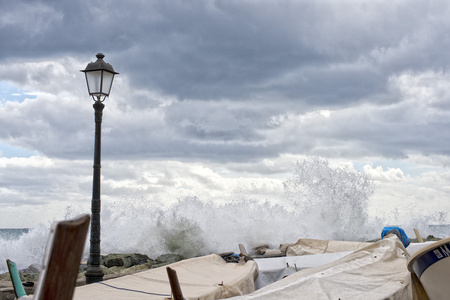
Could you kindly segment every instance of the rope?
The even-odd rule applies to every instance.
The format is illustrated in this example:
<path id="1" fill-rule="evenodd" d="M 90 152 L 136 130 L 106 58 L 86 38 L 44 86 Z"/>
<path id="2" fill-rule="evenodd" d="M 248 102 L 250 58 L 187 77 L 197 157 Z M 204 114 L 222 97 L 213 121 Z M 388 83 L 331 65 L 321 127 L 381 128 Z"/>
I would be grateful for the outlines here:
<path id="1" fill-rule="evenodd" d="M 121 288 L 117 287 L 101 282 L 98 283 L 115 289 L 128 291 L 133 292 L 141 293 L 146 294 L 160 296 L 164 296 L 171 297 L 171 295 L 167 294 L 161 294 L 148 292 L 136 290 L 124 288 Z"/>

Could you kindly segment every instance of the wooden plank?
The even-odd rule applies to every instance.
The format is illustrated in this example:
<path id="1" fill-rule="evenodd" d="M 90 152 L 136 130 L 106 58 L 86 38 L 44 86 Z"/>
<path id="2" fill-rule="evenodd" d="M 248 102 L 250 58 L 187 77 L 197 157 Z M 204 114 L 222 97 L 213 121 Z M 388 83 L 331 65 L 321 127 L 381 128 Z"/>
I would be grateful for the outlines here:
<path id="1" fill-rule="evenodd" d="M 177 274 L 175 270 L 169 267 L 166 267 L 172 292 L 174 300 L 184 300 L 183 296 L 179 282 Z"/>
<path id="2" fill-rule="evenodd" d="M 19 298 L 26 295 L 26 293 L 21 280 L 19 271 L 18 270 L 16 264 L 12 261 L 8 259 L 6 259 L 6 261 L 9 272 L 16 297 L 17 298 Z"/>
<path id="3" fill-rule="evenodd" d="M 53 225 L 47 245 L 46 253 L 34 300 L 51 300 L 72 299 L 77 277 L 79 267 L 83 252 L 87 234 L 89 227 L 90 216 L 86 214 L 74 219 L 57 222 Z"/>
<path id="4" fill-rule="evenodd" d="M 424 241 L 420 235 L 418 230 L 415 228 L 414 227 L 414 231 L 419 243 L 423 243 Z"/>

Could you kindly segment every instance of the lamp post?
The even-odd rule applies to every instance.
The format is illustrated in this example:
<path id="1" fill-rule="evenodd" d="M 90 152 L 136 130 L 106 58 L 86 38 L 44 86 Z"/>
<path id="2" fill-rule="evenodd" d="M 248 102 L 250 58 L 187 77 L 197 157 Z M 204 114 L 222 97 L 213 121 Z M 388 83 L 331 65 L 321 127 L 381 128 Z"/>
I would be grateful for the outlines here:
<path id="1" fill-rule="evenodd" d="M 93 105 L 95 112 L 95 143 L 94 154 L 93 177 L 93 184 L 91 208 L 91 225 L 90 248 L 90 252 L 88 268 L 85 274 L 87 284 L 102 281 L 104 274 L 100 266 L 100 218 L 101 202 L 100 198 L 101 142 L 101 133 L 102 113 L 104 106 L 103 101 L 109 96 L 115 74 L 117 74 L 111 65 L 103 61 L 104 56 L 101 52 L 96 55 L 97 61 L 88 64 L 85 70 L 80 71 L 85 73 L 88 90 L 94 101 Z"/>

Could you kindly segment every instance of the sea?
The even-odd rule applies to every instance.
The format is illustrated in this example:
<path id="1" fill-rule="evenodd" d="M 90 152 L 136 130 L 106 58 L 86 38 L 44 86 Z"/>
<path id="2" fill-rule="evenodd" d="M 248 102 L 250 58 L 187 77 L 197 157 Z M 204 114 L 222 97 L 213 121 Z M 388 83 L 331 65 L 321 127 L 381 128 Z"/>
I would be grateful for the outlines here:
<path id="1" fill-rule="evenodd" d="M 5 242 L 9 241 L 13 241 L 19 239 L 23 234 L 27 234 L 31 229 L 32 228 L 3 228 L 5 229 L 0 229 L 0 240 Z"/>
<path id="2" fill-rule="evenodd" d="M 294 243 L 300 238 L 309 238 L 364 241 L 379 238 L 384 224 L 369 219 L 362 223 L 357 221 L 338 225 L 346 230 L 340 231 L 333 224 L 317 215 L 309 216 L 288 209 L 280 205 L 266 202 L 246 201 L 218 205 L 204 202 L 194 197 L 181 199 L 169 209 L 159 209 L 144 203 L 122 204 L 105 204 L 102 211 L 101 248 L 102 253 L 144 253 L 153 258 L 165 253 L 177 253 L 187 257 L 232 251 L 238 253 L 238 243 L 243 243 L 248 249 L 265 243 L 274 248 L 283 243 Z M 7 271 L 5 259 L 9 258 L 17 263 L 19 269 L 24 269 L 33 264 L 41 264 L 44 254 L 50 226 L 50 222 L 33 228 L 13 229 L 0 229 L 0 262 L 0 274 Z M 409 237 L 414 237 L 413 228 L 418 228 L 424 238 L 430 234 L 442 238 L 450 236 L 450 224 L 430 225 L 421 221 L 403 225 Z M 87 239 L 83 257 L 87 260 L 89 239 Z"/>
<path id="3" fill-rule="evenodd" d="M 362 241 L 380 238 L 381 232 L 384 226 L 395 225 L 402 227 L 410 237 L 415 237 L 413 229 L 417 228 L 423 237 L 430 235 L 441 238 L 450 237 L 450 224 L 446 223 L 446 212 L 434 212 L 433 214 L 414 218 L 400 224 L 392 224 L 386 219 L 370 215 L 367 210 L 372 187 L 370 181 L 365 181 L 348 170 L 340 173 L 330 172 L 325 165 L 321 168 L 311 168 L 307 166 L 298 166 L 302 171 L 314 169 L 313 174 L 306 172 L 298 172 L 284 183 L 285 190 L 276 201 L 263 199 L 256 196 L 238 195 L 219 203 L 192 196 L 179 198 L 169 206 L 165 201 L 143 196 L 129 195 L 102 202 L 101 223 L 101 253 L 141 253 L 153 258 L 165 253 L 177 253 L 189 258 L 212 253 L 239 252 L 238 244 L 242 243 L 248 249 L 264 244 L 276 249 L 282 243 L 294 243 L 301 238 Z M 10 259 L 16 262 L 19 269 L 24 269 L 33 264 L 41 264 L 52 220 L 32 228 L 12 229 L 0 229 L 0 274 L 7 271 L 5 259 Z M 86 212 L 68 206 L 65 218 L 71 218 Z M 83 255 L 87 260 L 89 247 L 89 233 Z"/>

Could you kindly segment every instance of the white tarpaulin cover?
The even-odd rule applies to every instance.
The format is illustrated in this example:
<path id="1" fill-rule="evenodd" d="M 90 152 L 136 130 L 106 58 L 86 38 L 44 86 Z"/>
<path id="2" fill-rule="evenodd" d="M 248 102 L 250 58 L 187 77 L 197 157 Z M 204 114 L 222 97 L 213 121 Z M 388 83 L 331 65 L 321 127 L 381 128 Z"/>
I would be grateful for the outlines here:
<path id="1" fill-rule="evenodd" d="M 430 242 L 416 243 L 411 243 L 407 248 L 407 250 L 411 257 L 414 253 L 415 253 L 423 248 L 428 246 L 434 243 L 434 241 L 428 241 Z"/>
<path id="2" fill-rule="evenodd" d="M 177 273 L 183 295 L 187 299 L 194 299 L 205 300 L 226 298 L 250 293 L 254 291 L 254 282 L 258 273 L 256 262 L 250 261 L 244 264 L 236 263 L 227 263 L 218 255 L 212 254 L 210 255 L 181 261 L 170 265 Z M 166 267 L 161 267 L 146 271 L 129 275 L 122 277 L 75 288 L 74 300 L 89 299 L 101 300 L 140 299 L 157 299 L 161 300 L 170 297 L 171 293 Z"/>
<path id="3" fill-rule="evenodd" d="M 296 243 L 291 245 L 287 247 L 286 254 L 288 256 L 293 256 L 315 254 L 333 253 L 337 252 L 354 251 L 365 247 L 371 244 L 370 243 L 364 242 L 338 241 L 328 240 L 306 239 L 299 239 Z"/>
<path id="4" fill-rule="evenodd" d="M 342 258 L 325 265 L 300 271 L 250 294 L 233 298 L 239 300 L 262 299 L 266 300 L 293 299 L 346 299 L 363 299 L 367 300 L 374 299 L 412 299 L 410 284 L 410 274 L 406 266 L 407 259 L 405 253 L 405 249 L 400 241 L 396 236 L 392 235 L 380 241 L 373 243 Z"/>
<path id="5" fill-rule="evenodd" d="M 314 255 L 292 256 L 254 259 L 258 266 L 259 274 L 257 279 L 255 282 L 255 288 L 259 289 L 269 284 L 273 283 L 282 279 L 286 276 L 293 274 L 300 270 L 308 268 L 317 267 L 337 260 L 353 252 L 351 250 L 346 252 L 341 252 L 321 254 Z"/>

